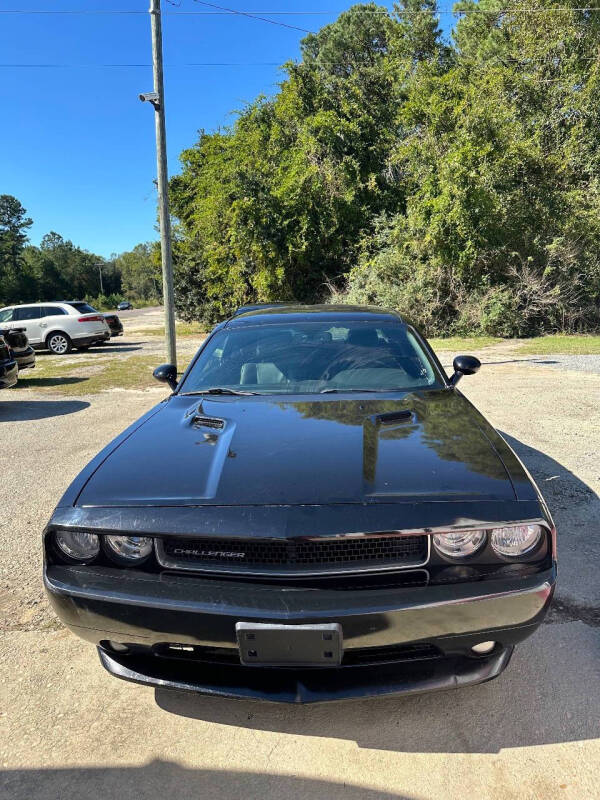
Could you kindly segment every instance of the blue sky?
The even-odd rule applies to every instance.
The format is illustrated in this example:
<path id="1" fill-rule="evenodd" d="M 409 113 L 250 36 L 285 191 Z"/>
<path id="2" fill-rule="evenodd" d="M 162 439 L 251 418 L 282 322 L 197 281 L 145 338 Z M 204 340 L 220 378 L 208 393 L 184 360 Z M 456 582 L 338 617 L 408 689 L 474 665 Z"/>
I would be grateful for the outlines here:
<path id="1" fill-rule="evenodd" d="M 150 58 L 150 26 L 148 14 L 1 14 L 0 19 L 0 94 L 3 124 L 0 128 L 0 192 L 16 195 L 34 220 L 29 237 L 36 245 L 44 234 L 53 229 L 84 248 L 104 256 L 132 248 L 137 243 L 155 238 L 156 199 L 154 187 L 155 161 L 153 110 L 138 100 L 138 93 L 152 89 Z M 274 93 L 283 75 L 276 65 L 297 57 L 303 33 L 242 17 L 218 14 L 193 15 L 174 12 L 209 11 L 192 0 L 163 0 L 163 23 L 168 153 L 170 174 L 179 171 L 179 152 L 195 143 L 198 129 L 212 130 L 232 123 L 235 112 L 258 95 Z M 269 10 L 332 12 L 324 15 L 273 16 L 280 21 L 315 31 L 353 3 L 336 0 L 272 0 L 264 4 L 249 0 L 228 0 L 227 7 L 267 14 Z M 113 10 L 147 12 L 149 0 L 0 0 L 0 10 Z M 237 62 L 244 66 L 183 66 L 191 62 Z M 50 64 L 78 65 L 59 68 L 9 65 Z M 139 64 L 139 67 L 101 67 L 105 64 Z"/>

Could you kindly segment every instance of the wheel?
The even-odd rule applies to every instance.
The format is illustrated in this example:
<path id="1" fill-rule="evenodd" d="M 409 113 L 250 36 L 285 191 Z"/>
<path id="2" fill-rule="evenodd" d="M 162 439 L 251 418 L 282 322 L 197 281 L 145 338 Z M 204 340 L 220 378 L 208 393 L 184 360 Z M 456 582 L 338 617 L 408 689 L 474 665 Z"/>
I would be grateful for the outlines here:
<path id="1" fill-rule="evenodd" d="M 48 348 L 53 354 L 62 355 L 68 353 L 72 348 L 72 342 L 67 334 L 60 332 L 54 332 L 47 337 L 46 344 Z"/>

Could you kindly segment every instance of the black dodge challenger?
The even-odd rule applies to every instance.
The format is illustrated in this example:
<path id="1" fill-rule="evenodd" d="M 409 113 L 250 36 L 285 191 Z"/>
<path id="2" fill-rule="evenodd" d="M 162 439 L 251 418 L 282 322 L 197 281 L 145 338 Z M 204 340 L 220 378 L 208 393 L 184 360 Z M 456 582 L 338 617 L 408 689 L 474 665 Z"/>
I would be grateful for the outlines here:
<path id="1" fill-rule="evenodd" d="M 173 392 L 115 439 L 78 476 L 61 499 L 44 533 L 44 580 L 53 608 L 72 632 L 97 645 L 102 663 L 114 676 L 144 684 L 240 698 L 257 698 L 298 703 L 468 686 L 494 678 L 508 665 L 514 646 L 536 630 L 549 608 L 556 578 L 555 527 L 538 488 L 511 448 L 456 387 L 462 375 L 476 373 L 480 362 L 470 356 L 457 356 L 449 378 L 424 338 L 395 312 L 366 307 L 285 305 L 244 311 L 215 327 L 178 383 L 174 366 L 159 366 L 154 375 L 169 384 Z"/>

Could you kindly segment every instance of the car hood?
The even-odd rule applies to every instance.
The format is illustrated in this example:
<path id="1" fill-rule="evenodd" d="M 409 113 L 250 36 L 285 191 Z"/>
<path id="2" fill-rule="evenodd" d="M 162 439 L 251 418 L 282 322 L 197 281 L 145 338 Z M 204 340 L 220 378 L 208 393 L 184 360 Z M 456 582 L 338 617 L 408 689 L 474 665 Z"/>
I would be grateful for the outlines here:
<path id="1" fill-rule="evenodd" d="M 364 395 L 341 399 L 333 396 L 303 399 L 281 397 L 207 397 L 174 396 L 111 449 L 85 483 L 76 501 L 77 506 L 302 505 L 378 502 L 516 500 L 513 485 L 493 442 L 495 432 L 459 392 L 447 389 L 404 394 L 385 399 Z"/>

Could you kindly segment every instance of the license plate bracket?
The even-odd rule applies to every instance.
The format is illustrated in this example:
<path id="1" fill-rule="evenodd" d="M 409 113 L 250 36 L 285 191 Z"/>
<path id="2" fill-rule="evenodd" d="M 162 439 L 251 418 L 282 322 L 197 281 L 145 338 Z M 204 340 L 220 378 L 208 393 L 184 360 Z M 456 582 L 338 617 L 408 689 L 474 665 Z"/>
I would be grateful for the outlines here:
<path id="1" fill-rule="evenodd" d="M 342 628 L 338 623 L 295 625 L 237 622 L 236 629 L 241 664 L 248 666 L 295 666 L 300 667 L 317 666 L 340 666 L 343 653 Z"/>

